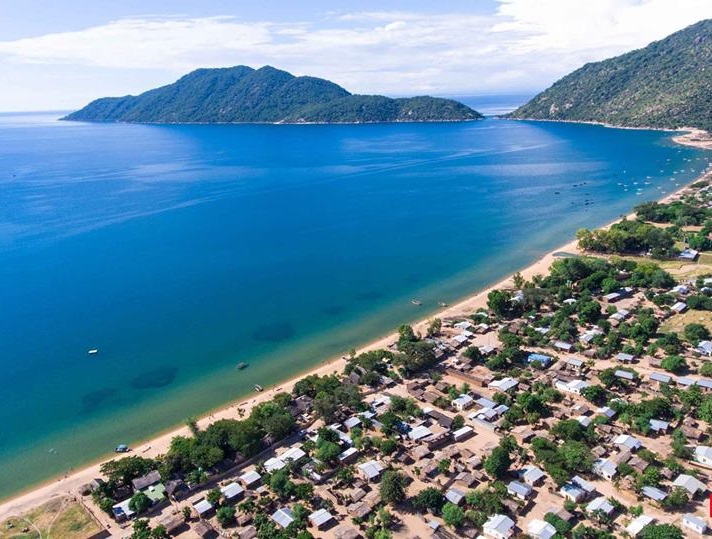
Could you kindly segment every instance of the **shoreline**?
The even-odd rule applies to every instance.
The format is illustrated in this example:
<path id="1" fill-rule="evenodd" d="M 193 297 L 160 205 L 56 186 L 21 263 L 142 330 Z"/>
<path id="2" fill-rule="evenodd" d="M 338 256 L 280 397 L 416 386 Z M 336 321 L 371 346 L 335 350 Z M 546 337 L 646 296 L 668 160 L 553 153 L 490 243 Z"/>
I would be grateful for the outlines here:
<path id="1" fill-rule="evenodd" d="M 10 516 L 22 513 L 53 498 L 68 495 L 75 495 L 80 486 L 100 476 L 100 464 L 118 456 L 109 454 L 86 463 L 79 469 L 29 486 L 0 500 L 0 520 L 4 520 Z M 279 391 L 289 392 L 297 381 L 310 374 L 324 375 L 341 372 L 346 364 L 344 357 L 328 359 L 305 369 L 283 381 L 270 386 L 260 393 L 238 397 L 215 408 L 199 418 L 198 425 L 202 428 L 219 419 L 239 419 L 238 408 L 242 408 L 248 416 L 251 408 L 272 398 Z M 453 304 L 438 310 L 412 323 L 414 329 L 423 333 L 429 320 L 436 318 L 453 318 L 468 316 L 478 308 L 486 305 L 488 292 L 513 285 L 512 278 L 516 271 L 496 282 L 474 292 Z M 175 425 L 141 440 L 130 454 L 146 457 L 153 457 L 165 453 L 173 436 L 191 434 L 186 425 Z M 580 253 L 575 238 L 553 249 L 518 271 L 527 280 L 538 274 L 545 274 L 560 252 Z M 704 131 L 692 128 L 676 130 L 681 134 L 671 137 L 675 143 L 707 150 L 712 149 L 712 136 Z M 397 332 L 393 330 L 387 334 L 371 341 L 357 349 L 357 353 L 386 347 L 397 340 Z M 712 175 L 709 169 L 705 169 L 700 175 L 673 192 L 657 200 L 661 202 L 670 200 L 693 184 Z M 620 221 L 619 217 L 605 225 L 605 229 Z M 630 218 L 634 213 L 629 213 L 626 217 Z"/>

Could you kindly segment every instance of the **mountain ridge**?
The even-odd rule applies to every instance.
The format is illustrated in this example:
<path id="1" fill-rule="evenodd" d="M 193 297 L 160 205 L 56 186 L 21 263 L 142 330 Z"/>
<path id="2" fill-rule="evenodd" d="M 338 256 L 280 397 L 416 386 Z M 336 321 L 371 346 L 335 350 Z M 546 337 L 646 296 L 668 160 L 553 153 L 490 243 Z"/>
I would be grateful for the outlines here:
<path id="1" fill-rule="evenodd" d="M 686 127 L 712 130 L 712 19 L 696 23 L 644 47 L 603 61 L 588 63 L 564 77 L 507 116 L 507 118 L 546 120 L 592 122 L 624 127 L 675 129 Z"/>
<path id="2" fill-rule="evenodd" d="M 296 76 L 268 65 L 255 69 L 244 65 L 226 68 L 201 68 L 186 74 L 173 83 L 144 92 L 136 96 L 108 97 L 98 99 L 61 119 L 72 121 L 92 121 L 142 123 L 360 123 L 458 121 L 481 119 L 483 115 L 455 100 L 422 96 L 407 98 L 390 98 L 382 96 L 357 95 L 328 80 L 309 76 Z"/>

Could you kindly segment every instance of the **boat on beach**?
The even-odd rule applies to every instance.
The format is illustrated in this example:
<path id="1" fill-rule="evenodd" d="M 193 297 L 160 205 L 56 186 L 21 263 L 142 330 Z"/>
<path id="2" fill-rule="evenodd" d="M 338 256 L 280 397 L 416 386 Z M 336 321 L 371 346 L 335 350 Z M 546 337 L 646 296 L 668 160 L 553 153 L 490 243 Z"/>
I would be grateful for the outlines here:
<path id="1" fill-rule="evenodd" d="M 254 387 L 255 390 L 259 392 L 263 391 L 264 388 L 260 385 L 259 384 L 255 384 Z"/>

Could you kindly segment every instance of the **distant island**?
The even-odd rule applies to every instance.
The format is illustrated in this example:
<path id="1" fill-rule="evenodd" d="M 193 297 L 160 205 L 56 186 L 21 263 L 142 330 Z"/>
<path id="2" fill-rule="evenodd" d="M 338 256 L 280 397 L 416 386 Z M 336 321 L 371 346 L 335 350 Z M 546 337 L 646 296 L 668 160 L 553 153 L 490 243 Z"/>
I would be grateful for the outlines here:
<path id="1" fill-rule="evenodd" d="M 511 118 L 602 122 L 619 126 L 667 128 L 693 127 L 708 130 L 712 128 L 712 20 L 703 20 L 646 47 L 608 60 L 587 64 L 562 79 L 511 114 Z"/>
<path id="2" fill-rule="evenodd" d="M 62 120 L 106 122 L 165 123 L 363 123 L 463 121 L 482 119 L 482 114 L 454 100 L 424 96 L 397 99 L 376 95 L 354 95 L 332 81 L 308 76 L 298 77 L 270 66 L 255 69 L 245 66 L 227 68 L 199 69 L 184 76 L 174 83 L 133 96 L 101 98 L 66 116 Z"/>

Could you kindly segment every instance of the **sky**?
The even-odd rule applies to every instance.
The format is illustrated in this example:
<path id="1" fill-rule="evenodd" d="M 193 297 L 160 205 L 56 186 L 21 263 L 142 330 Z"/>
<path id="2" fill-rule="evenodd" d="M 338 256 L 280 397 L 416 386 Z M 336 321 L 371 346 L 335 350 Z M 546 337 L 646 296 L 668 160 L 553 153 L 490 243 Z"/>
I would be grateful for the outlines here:
<path id="1" fill-rule="evenodd" d="M 475 95 L 505 93 L 536 93 L 586 62 L 601 60 L 640 47 L 712 15 L 711 0 L 362 0 L 355 2 L 272 0 L 268 1 L 216 0 L 62 0 L 0 0 L 0 111 L 73 110 L 98 97 L 134 94 L 171 82 L 198 67 L 253 66 L 271 65 L 297 74 L 328 78 L 353 92 L 392 95 Z"/>

